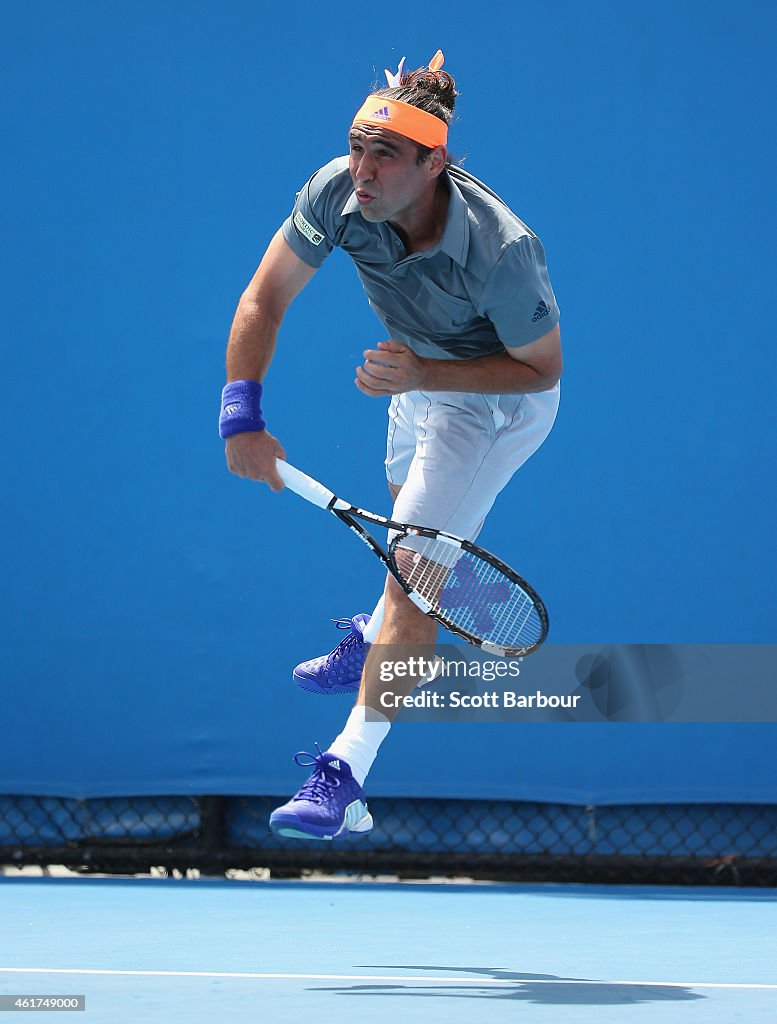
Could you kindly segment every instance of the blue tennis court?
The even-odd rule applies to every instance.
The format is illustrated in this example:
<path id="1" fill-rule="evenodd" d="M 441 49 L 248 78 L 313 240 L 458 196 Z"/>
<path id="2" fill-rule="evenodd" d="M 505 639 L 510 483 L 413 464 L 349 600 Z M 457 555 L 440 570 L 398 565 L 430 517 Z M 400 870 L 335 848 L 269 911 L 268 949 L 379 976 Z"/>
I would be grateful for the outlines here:
<path id="1" fill-rule="evenodd" d="M 777 929 L 777 892 L 720 890 L 430 884 L 311 883 L 44 879 L 5 879 L 0 887 L 3 910 L 1 994 L 84 994 L 87 1020 L 94 1022 L 177 1021 L 281 1022 L 317 1019 L 435 1021 L 625 1022 L 771 1022 L 777 1018 L 777 976 L 773 946 Z"/>

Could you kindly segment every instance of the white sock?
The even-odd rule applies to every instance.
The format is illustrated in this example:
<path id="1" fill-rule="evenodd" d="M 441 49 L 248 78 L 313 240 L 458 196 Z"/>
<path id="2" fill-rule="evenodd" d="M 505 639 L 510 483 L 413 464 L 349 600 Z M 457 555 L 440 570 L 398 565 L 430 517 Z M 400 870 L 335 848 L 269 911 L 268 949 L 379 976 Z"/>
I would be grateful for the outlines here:
<path id="1" fill-rule="evenodd" d="M 343 759 L 349 766 L 356 780 L 362 787 L 377 755 L 378 749 L 390 730 L 391 722 L 381 713 L 372 708 L 368 709 L 361 705 L 355 705 L 342 731 L 328 748 L 327 752 Z M 364 711 L 369 713 L 368 721 Z"/>
<path id="2" fill-rule="evenodd" d="M 363 638 L 368 644 L 373 644 L 377 638 L 381 626 L 383 621 L 384 605 L 384 596 L 381 597 L 372 614 L 370 621 L 365 628 L 363 632 Z"/>

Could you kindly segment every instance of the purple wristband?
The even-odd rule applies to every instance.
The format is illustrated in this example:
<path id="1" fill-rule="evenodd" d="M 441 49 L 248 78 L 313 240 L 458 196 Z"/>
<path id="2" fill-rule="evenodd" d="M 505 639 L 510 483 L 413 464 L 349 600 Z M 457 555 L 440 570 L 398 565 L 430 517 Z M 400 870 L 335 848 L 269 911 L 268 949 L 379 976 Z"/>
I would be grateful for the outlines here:
<path id="1" fill-rule="evenodd" d="M 226 384 L 222 392 L 222 401 L 219 422 L 219 435 L 224 439 L 236 434 L 246 432 L 259 432 L 265 429 L 265 422 L 263 418 L 260 405 L 262 393 L 262 384 L 252 380 L 241 380 Z"/>

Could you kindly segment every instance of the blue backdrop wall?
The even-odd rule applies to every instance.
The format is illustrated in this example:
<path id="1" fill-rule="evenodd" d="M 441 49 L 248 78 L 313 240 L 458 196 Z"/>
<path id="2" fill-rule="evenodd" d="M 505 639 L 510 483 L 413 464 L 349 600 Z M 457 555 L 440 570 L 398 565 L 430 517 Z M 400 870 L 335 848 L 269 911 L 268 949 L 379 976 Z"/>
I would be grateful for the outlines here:
<path id="1" fill-rule="evenodd" d="M 289 683 L 292 664 L 331 647 L 330 617 L 370 609 L 381 586 L 379 567 L 342 529 L 289 494 L 279 496 L 227 474 L 216 427 L 226 337 L 237 299 L 304 180 L 344 147 L 349 118 L 385 65 L 425 63 L 440 45 L 462 91 L 451 146 L 543 239 L 561 309 L 566 366 L 560 415 L 550 439 L 501 497 L 481 539 L 520 567 L 548 601 L 555 642 L 774 643 L 774 348 L 771 318 L 774 135 L 768 75 L 776 37 L 773 4 L 561 2 L 479 6 L 417 7 L 365 32 L 364 18 L 305 2 L 269 10 L 243 0 L 120 4 L 0 4 L 3 108 L 2 436 L 3 692 L 0 789 L 78 795 L 129 792 L 283 792 L 299 780 L 289 754 L 336 734 L 348 706 L 305 697 Z M 415 763 L 425 765 L 424 793 L 622 799 L 736 792 L 742 800 L 774 797 L 772 726 L 424 726 L 396 730 L 372 777 L 374 792 L 416 792 Z M 290 310 L 267 383 L 266 416 L 294 462 L 368 508 L 388 509 L 382 465 L 385 406 L 360 395 L 351 382 L 362 349 L 382 337 L 347 258 L 336 252 Z M 484 769 L 468 780 L 446 768 L 452 741 L 479 754 Z"/>

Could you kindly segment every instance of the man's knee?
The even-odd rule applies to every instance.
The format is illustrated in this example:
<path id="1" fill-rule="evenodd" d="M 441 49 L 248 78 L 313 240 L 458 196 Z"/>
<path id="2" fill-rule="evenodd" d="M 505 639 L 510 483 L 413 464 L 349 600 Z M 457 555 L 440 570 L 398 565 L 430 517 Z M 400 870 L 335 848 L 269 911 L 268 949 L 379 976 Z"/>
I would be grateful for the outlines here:
<path id="1" fill-rule="evenodd" d="M 412 605 L 404 590 L 393 576 L 388 574 L 385 591 L 386 606 L 398 606 L 403 607 L 406 603 Z"/>
<path id="2" fill-rule="evenodd" d="M 388 575 L 385 593 L 384 620 L 387 616 L 424 620 L 428 617 L 410 599 L 404 590 L 393 576 Z"/>

